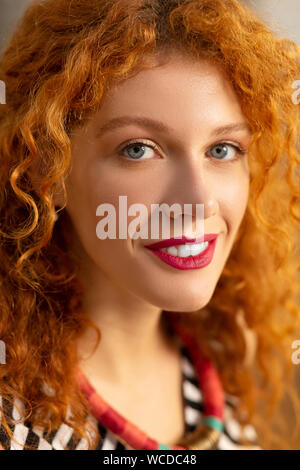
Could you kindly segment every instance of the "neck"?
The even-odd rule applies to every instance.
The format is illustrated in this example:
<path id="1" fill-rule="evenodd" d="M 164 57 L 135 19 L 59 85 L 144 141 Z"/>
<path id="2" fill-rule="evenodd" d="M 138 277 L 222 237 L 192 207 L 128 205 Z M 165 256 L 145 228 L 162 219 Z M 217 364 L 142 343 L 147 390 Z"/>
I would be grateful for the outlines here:
<path id="1" fill-rule="evenodd" d="M 85 368 L 93 374 L 119 384 L 126 383 L 129 377 L 143 377 L 146 371 L 155 371 L 162 358 L 174 351 L 175 346 L 171 339 L 167 322 L 162 310 L 157 307 L 143 301 L 121 287 L 116 286 L 96 269 L 81 274 L 81 280 L 84 288 L 83 307 L 90 320 L 100 328 L 101 338 L 97 349 L 93 352 L 97 337 L 94 329 L 88 328 L 81 337 L 78 343 L 79 358 L 90 357 L 84 361 Z"/>

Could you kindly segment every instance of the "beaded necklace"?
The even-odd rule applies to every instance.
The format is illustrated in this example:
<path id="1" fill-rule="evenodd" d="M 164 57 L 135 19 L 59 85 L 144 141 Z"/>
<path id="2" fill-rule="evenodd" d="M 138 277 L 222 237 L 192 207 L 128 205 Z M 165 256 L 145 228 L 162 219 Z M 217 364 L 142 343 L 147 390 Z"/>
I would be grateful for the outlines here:
<path id="1" fill-rule="evenodd" d="M 153 439 L 135 425 L 126 419 L 114 409 L 97 393 L 79 367 L 77 369 L 77 377 L 80 389 L 87 398 L 91 411 L 97 420 L 111 432 L 125 445 L 129 445 L 132 449 L 141 450 L 207 450 L 216 449 L 220 435 L 224 428 L 223 419 L 225 401 L 223 387 L 217 371 L 209 359 L 203 355 L 197 343 L 190 333 L 181 325 L 180 327 L 173 320 L 172 325 L 175 330 L 187 348 L 196 371 L 198 382 L 203 394 L 204 406 L 203 418 L 201 424 L 191 433 L 181 439 L 179 443 L 170 447 Z"/>

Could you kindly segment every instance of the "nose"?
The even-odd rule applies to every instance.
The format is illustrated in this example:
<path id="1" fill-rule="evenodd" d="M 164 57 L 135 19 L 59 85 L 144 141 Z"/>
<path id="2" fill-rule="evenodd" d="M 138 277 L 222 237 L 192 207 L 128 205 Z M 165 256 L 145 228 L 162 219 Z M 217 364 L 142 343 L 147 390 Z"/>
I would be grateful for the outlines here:
<path id="1" fill-rule="evenodd" d="M 178 169 L 174 175 L 175 181 L 172 180 L 170 191 L 165 201 L 170 205 L 177 203 L 182 207 L 182 213 L 188 214 L 195 218 L 197 215 L 196 208 L 196 204 L 202 205 L 204 219 L 208 219 L 216 215 L 219 210 L 219 203 L 213 191 L 211 183 L 211 176 L 209 180 L 203 167 L 203 163 L 199 157 L 197 158 L 189 159 L 187 158 Z M 189 204 L 189 208 L 184 208 L 184 204 Z"/>

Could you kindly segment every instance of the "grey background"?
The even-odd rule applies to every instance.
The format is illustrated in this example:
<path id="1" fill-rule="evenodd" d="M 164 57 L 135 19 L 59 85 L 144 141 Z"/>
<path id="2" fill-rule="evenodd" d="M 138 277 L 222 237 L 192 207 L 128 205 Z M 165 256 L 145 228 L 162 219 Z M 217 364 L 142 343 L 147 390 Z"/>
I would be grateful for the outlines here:
<path id="1" fill-rule="evenodd" d="M 273 30 L 282 37 L 287 37 L 300 45 L 300 0 L 240 0 L 248 5 L 252 6 L 270 25 Z M 4 43 L 8 41 L 9 35 L 15 24 L 18 18 L 22 15 L 30 0 L 0 0 L 0 51 L 3 47 Z"/>
<path id="2" fill-rule="evenodd" d="M 256 10 L 261 17 L 269 24 L 272 30 L 276 32 L 279 36 L 288 38 L 294 41 L 300 46 L 300 0 L 244 0 L 244 3 Z"/>
<path id="3" fill-rule="evenodd" d="M 29 3 L 29 0 L 0 0 L 0 50 L 2 49 L 5 42 L 9 40 L 9 35 L 15 24 L 17 20 L 23 13 Z"/>

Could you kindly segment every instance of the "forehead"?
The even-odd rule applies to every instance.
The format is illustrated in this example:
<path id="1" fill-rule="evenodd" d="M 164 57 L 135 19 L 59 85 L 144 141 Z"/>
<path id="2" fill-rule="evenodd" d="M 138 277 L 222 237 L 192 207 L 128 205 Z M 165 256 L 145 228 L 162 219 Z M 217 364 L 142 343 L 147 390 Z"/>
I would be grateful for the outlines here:
<path id="1" fill-rule="evenodd" d="M 238 99 L 232 85 L 223 71 L 215 64 L 203 59 L 197 60 L 181 54 L 172 54 L 161 63 L 153 63 L 153 68 L 143 70 L 110 90 L 102 101 L 101 107 L 96 116 L 97 121 L 113 119 L 123 115 L 146 116 L 168 123 L 169 128 L 191 129 L 195 127 L 205 129 L 224 125 L 224 123 L 246 122 L 241 110 Z"/>

